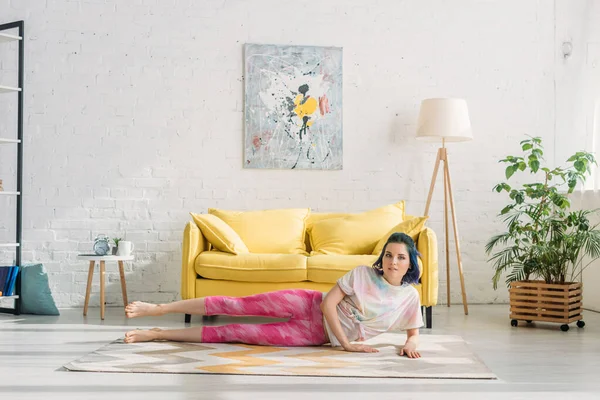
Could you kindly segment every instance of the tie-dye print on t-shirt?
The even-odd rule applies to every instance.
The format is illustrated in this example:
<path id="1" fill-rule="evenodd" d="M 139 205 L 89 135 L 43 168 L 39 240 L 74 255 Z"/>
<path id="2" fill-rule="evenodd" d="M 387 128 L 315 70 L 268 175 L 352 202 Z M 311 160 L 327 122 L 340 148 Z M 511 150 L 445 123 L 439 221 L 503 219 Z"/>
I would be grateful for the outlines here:
<path id="1" fill-rule="evenodd" d="M 370 266 L 359 266 L 346 274 L 337 281 L 338 285 L 346 295 L 337 307 L 337 313 L 343 330 L 349 341 L 359 341 L 366 340 L 386 332 L 412 329 L 423 327 L 423 321 L 420 306 L 420 300 L 418 292 L 413 286 L 406 284 L 395 286 L 389 283 Z M 325 320 L 325 325 L 332 347 L 341 345 Z"/>

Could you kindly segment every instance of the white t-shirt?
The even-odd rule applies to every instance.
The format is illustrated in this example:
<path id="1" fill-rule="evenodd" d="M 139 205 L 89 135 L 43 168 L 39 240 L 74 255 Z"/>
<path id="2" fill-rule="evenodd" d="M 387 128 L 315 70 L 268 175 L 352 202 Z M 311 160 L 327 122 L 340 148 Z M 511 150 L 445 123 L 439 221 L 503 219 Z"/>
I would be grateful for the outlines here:
<path id="1" fill-rule="evenodd" d="M 423 327 L 423 321 L 420 306 L 420 300 L 418 292 L 414 287 L 408 284 L 396 286 L 390 284 L 370 266 L 359 266 L 338 279 L 337 284 L 346 295 L 337 306 L 337 313 L 343 330 L 349 341 L 360 341 L 369 339 L 385 332 L 406 330 Z M 331 342 L 331 346 L 341 346 L 325 319 L 324 324 Z"/>

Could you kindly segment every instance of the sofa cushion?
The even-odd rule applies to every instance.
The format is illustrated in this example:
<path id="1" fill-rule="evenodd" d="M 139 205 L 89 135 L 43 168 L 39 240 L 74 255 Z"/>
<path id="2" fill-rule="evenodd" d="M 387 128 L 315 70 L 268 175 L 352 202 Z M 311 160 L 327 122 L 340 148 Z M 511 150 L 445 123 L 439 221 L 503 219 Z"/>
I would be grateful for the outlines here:
<path id="1" fill-rule="evenodd" d="M 389 230 L 404 219 L 404 201 L 357 214 L 351 214 L 345 217 L 326 219 L 311 224 L 309 232 L 311 247 L 311 255 L 335 254 L 342 255 L 359 255 L 372 254 L 374 247 Z"/>
<path id="2" fill-rule="evenodd" d="M 378 256 L 370 255 L 316 255 L 308 257 L 307 268 L 307 276 L 309 281 L 321 283 L 334 283 L 347 272 L 361 265 L 372 265 L 376 260 Z"/>
<path id="3" fill-rule="evenodd" d="M 208 213 L 216 216 L 223 220 L 237 232 L 251 253 L 286 254 L 307 254 L 304 240 L 306 225 L 306 219 L 310 212 L 310 208 L 296 209 L 286 209 L 251 211 L 232 211 L 209 208 Z"/>
<path id="4" fill-rule="evenodd" d="M 230 253 L 215 251 L 207 251 L 199 254 L 195 262 L 195 272 L 205 278 L 211 279 L 250 282 L 295 282 L 307 280 L 307 257 L 299 254 L 257 254 L 251 253 L 234 255 Z"/>
<path id="5" fill-rule="evenodd" d="M 339 218 L 348 216 L 353 214 L 349 213 L 333 213 L 335 212 L 327 213 L 320 213 L 311 211 L 308 216 L 306 222 L 306 231 L 304 240 L 306 249 L 309 254 L 312 250 L 311 246 L 309 233 L 313 225 L 318 222 L 324 220 L 334 218 Z"/>
<path id="6" fill-rule="evenodd" d="M 246 245 L 236 232 L 225 222 L 216 216 L 208 214 L 200 214 L 190 213 L 194 221 L 201 231 L 203 235 L 217 250 L 234 254 L 239 254 L 250 253 Z"/>
<path id="7" fill-rule="evenodd" d="M 309 229 L 316 223 L 325 220 L 335 218 L 347 217 L 355 214 L 351 213 L 327 213 L 311 212 L 308 217 L 307 220 L 307 229 Z"/>
<path id="8" fill-rule="evenodd" d="M 415 243 L 420 232 L 424 229 L 424 225 L 428 218 L 426 215 L 421 217 L 415 217 L 402 222 L 398 224 L 391 229 L 382 237 L 373 250 L 372 254 L 379 255 L 382 251 L 388 239 L 392 234 L 397 232 L 404 233 L 411 237 Z"/>

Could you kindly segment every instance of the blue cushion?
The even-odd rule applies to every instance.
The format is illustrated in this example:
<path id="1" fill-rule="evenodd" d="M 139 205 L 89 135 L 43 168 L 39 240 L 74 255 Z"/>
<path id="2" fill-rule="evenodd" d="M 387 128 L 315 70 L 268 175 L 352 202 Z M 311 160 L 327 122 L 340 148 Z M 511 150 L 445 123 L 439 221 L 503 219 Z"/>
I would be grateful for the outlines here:
<path id="1" fill-rule="evenodd" d="M 52 315 L 60 315 L 56 306 L 49 287 L 48 276 L 44 266 L 41 264 L 31 264 L 22 266 L 20 273 L 21 275 L 21 312 L 25 314 Z"/>

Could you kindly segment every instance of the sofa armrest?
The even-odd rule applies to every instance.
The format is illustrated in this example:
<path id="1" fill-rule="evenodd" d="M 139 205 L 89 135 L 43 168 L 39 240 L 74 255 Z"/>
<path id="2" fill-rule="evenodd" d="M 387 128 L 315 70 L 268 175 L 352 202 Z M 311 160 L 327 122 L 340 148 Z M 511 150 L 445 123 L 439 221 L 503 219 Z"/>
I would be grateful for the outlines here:
<path id="1" fill-rule="evenodd" d="M 438 254 L 437 237 L 434 231 L 428 227 L 419 233 L 417 240 L 417 249 L 421 255 L 424 270 L 423 270 L 421 278 L 422 292 L 422 305 L 427 307 L 432 306 L 437 304 L 438 298 L 439 275 L 438 272 Z"/>
<path id="2" fill-rule="evenodd" d="M 185 226 L 183 237 L 182 262 L 181 291 L 181 299 L 191 299 L 196 298 L 195 288 L 197 275 L 196 273 L 194 264 L 197 257 L 202 251 L 208 250 L 208 243 L 195 223 L 190 221 Z"/>

